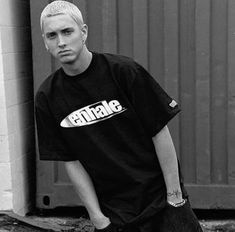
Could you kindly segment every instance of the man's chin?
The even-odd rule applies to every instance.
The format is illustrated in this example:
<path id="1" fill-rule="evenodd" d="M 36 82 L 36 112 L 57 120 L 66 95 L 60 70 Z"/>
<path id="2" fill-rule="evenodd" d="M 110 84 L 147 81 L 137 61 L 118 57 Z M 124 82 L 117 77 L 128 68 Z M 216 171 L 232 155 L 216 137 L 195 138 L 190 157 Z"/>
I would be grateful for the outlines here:
<path id="1" fill-rule="evenodd" d="M 70 64 L 74 63 L 74 59 L 71 57 L 61 57 L 60 60 L 61 63 L 64 64 Z"/>

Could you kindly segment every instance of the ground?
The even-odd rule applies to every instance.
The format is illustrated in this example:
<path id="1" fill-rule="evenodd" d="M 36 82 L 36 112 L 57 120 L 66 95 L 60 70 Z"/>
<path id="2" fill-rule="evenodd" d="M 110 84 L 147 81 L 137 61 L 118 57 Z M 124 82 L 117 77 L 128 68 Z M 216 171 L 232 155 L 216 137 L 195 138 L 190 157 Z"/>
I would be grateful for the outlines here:
<path id="1" fill-rule="evenodd" d="M 11 212 L 3 212 L 0 215 L 0 232 L 42 232 L 48 231 L 55 232 L 59 231 L 64 232 L 93 232 L 94 228 L 88 219 L 86 215 L 79 215 L 79 217 L 65 216 L 60 214 L 56 215 L 36 215 L 38 216 L 33 215 L 25 217 L 21 217 Z M 200 220 L 200 224 L 201 224 L 204 232 L 235 232 L 235 214 L 234 219 L 230 220 L 226 219 L 220 220 Z"/>
<path id="2" fill-rule="evenodd" d="M 30 216 L 30 220 L 34 221 L 35 222 L 28 221 L 28 222 L 21 220 L 16 219 L 15 217 L 11 217 L 8 215 L 2 215 L 0 218 L 0 232 L 38 232 L 49 231 L 80 232 L 93 232 L 93 227 L 89 220 L 85 219 L 87 218 L 81 218 L 83 217 L 77 219 L 73 218 L 69 218 L 63 217 L 64 218 L 54 217 L 38 217 Z"/>

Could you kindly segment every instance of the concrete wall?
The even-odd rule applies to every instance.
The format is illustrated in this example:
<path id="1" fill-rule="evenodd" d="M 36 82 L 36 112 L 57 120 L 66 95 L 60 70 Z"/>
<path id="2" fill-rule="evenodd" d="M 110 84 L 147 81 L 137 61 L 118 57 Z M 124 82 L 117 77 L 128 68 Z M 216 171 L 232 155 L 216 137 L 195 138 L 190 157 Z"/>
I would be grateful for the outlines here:
<path id="1" fill-rule="evenodd" d="M 14 209 L 14 211 L 20 214 L 25 214 L 34 203 L 35 167 L 34 117 L 33 116 L 33 82 L 32 69 L 31 46 L 30 9 L 30 5 L 29 0 L 0 0 L 0 92 L 0 210 L 9 210 Z"/>

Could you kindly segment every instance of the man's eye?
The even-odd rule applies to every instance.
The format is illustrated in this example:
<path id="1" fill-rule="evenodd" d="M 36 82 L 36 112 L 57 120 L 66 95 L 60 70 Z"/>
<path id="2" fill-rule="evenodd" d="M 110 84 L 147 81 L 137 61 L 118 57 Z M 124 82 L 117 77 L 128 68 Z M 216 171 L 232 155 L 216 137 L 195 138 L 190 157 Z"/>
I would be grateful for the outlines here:
<path id="1" fill-rule="evenodd" d="M 62 32 L 66 35 L 70 35 L 72 32 L 72 30 L 66 30 Z"/>
<path id="2" fill-rule="evenodd" d="M 56 34 L 54 33 L 49 33 L 48 35 L 47 33 L 47 38 L 50 39 L 52 39 L 56 37 Z"/>

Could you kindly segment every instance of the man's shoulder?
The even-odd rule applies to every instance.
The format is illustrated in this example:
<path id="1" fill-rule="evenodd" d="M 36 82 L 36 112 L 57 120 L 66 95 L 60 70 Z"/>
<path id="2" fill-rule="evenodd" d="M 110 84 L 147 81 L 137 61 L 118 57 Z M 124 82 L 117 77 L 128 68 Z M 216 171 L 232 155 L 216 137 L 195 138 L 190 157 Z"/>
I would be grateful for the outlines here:
<path id="1" fill-rule="evenodd" d="M 59 79 L 58 77 L 59 75 L 60 69 L 58 69 L 47 77 L 41 84 L 38 89 L 36 93 L 35 100 L 35 102 L 36 104 L 40 102 L 45 99 L 50 99 L 50 95 L 53 93 L 53 89 L 55 89 L 55 85 L 59 85 L 57 83 Z"/>
<path id="2" fill-rule="evenodd" d="M 125 56 L 126 55 L 117 54 L 107 53 L 103 53 L 104 56 L 109 64 L 116 67 L 123 69 L 136 69 L 138 65 L 134 60 L 133 58 Z"/>
<path id="3" fill-rule="evenodd" d="M 58 78 L 58 77 L 60 70 L 59 68 L 58 70 L 57 70 L 49 75 L 40 85 L 37 92 L 41 93 L 45 93 L 43 94 L 48 95 L 52 89 L 53 87 L 53 86 Z"/>

